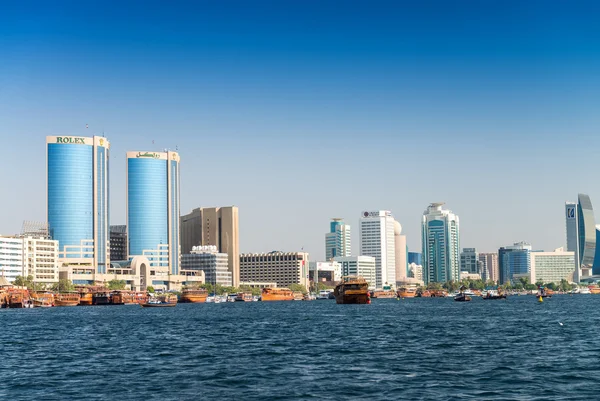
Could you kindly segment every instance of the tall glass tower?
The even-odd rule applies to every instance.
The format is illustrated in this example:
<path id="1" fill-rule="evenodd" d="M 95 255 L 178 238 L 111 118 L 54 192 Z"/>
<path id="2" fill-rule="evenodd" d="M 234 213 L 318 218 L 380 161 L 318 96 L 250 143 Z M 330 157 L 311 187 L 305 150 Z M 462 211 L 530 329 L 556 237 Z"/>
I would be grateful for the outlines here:
<path id="1" fill-rule="evenodd" d="M 149 260 L 156 266 L 168 266 L 170 274 L 179 274 L 180 259 L 179 228 L 180 217 L 179 164 L 180 158 L 177 152 L 127 152 L 127 218 L 128 256 L 142 255 L 146 251 L 156 252 Z"/>
<path id="2" fill-rule="evenodd" d="M 426 284 L 432 282 L 439 282 L 441 283 L 452 280 L 457 281 L 460 279 L 460 247 L 459 224 L 459 217 L 448 210 L 442 208 L 444 203 L 431 203 L 424 213 L 422 219 L 422 246 L 423 268 L 423 279 Z"/>
<path id="3" fill-rule="evenodd" d="M 594 263 L 596 248 L 596 238 L 595 221 L 592 204 L 589 196 L 585 194 L 578 194 L 578 203 L 570 202 L 565 203 L 567 244 L 567 251 L 575 251 L 575 268 L 573 281 L 577 282 L 581 281 L 582 277 L 588 276 L 591 269 Z"/>
<path id="4" fill-rule="evenodd" d="M 51 238 L 59 241 L 59 248 L 65 258 L 74 257 L 92 258 L 97 273 L 105 273 L 110 262 L 108 229 L 109 225 L 109 189 L 108 176 L 110 143 L 105 137 L 46 136 L 47 152 L 47 216 Z"/>
<path id="5" fill-rule="evenodd" d="M 347 257 L 351 256 L 351 229 L 350 225 L 344 223 L 342 218 L 333 218 L 330 224 L 330 232 L 325 234 L 326 252 L 326 260 L 330 260 L 336 257 Z"/>

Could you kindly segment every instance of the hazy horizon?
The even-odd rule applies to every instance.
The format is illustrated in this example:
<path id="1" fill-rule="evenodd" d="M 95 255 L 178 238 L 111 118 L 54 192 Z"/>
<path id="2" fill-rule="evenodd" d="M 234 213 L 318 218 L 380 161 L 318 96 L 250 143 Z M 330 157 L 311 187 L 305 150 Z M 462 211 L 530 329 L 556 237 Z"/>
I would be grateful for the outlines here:
<path id="1" fill-rule="evenodd" d="M 125 151 L 177 149 L 181 156 L 181 215 L 197 207 L 238 205 L 240 212 L 240 248 L 241 252 L 298 251 L 302 248 L 315 260 L 322 260 L 330 218 L 340 217 L 353 227 L 353 254 L 358 254 L 358 220 L 363 210 L 390 210 L 402 226 L 410 251 L 420 252 L 420 218 L 430 202 L 441 202 L 460 217 L 461 245 L 489 253 L 517 241 L 528 241 L 534 249 L 551 250 L 565 245 L 564 203 L 586 192 L 600 211 L 600 191 L 596 185 L 600 91 L 600 24 L 600 4 L 593 2 L 468 2 L 451 4 L 443 1 L 409 2 L 181 2 L 174 6 L 159 2 L 32 2 L 0 5 L 0 132 L 5 148 L 0 185 L 4 190 L 0 234 L 19 233 L 23 219 L 46 221 L 46 135 L 106 136 L 111 143 L 111 225 L 125 224 Z"/>

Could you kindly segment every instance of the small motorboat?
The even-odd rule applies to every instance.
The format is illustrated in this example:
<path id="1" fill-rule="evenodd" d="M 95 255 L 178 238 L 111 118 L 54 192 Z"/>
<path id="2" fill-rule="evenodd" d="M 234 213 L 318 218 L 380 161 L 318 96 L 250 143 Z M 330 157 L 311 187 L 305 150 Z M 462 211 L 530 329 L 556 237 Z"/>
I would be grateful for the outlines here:
<path id="1" fill-rule="evenodd" d="M 159 301 L 151 300 L 146 303 L 140 303 L 141 307 L 174 307 L 178 304 L 176 303 L 172 303 L 163 301 Z"/>
<path id="2" fill-rule="evenodd" d="M 505 299 L 507 298 L 506 294 L 494 291 L 487 291 L 487 292 L 482 298 L 485 300 L 490 300 Z"/>
<path id="3" fill-rule="evenodd" d="M 466 289 L 464 286 L 460 288 L 460 293 L 454 297 L 454 301 L 461 302 L 467 302 L 472 300 L 472 298 L 465 293 L 465 289 Z"/>

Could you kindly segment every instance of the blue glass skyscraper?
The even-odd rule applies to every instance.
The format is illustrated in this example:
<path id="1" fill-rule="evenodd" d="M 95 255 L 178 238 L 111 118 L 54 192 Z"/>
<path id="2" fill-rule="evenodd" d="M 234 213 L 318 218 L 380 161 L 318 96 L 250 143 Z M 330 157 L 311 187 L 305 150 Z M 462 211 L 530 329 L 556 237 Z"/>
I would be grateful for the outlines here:
<path id="1" fill-rule="evenodd" d="M 592 204 L 589 196 L 585 194 L 579 194 L 577 203 L 571 202 L 567 202 L 565 206 L 566 217 L 567 251 L 575 251 L 575 264 L 573 281 L 580 282 L 583 277 L 588 276 L 594 264 L 596 249 L 596 238 L 595 221 Z"/>
<path id="2" fill-rule="evenodd" d="M 179 156 L 176 152 L 127 152 L 127 214 L 128 256 L 142 255 L 146 251 L 154 251 L 159 252 L 150 260 L 157 266 L 168 266 L 171 274 L 178 274 L 180 260 L 179 225 Z"/>
<path id="3" fill-rule="evenodd" d="M 46 140 L 47 146 L 47 216 L 51 237 L 59 242 L 59 247 L 64 257 L 75 256 L 92 259 L 97 273 L 105 273 L 110 262 L 108 228 L 109 224 L 108 187 L 109 143 L 106 138 L 100 137 L 48 136 Z"/>

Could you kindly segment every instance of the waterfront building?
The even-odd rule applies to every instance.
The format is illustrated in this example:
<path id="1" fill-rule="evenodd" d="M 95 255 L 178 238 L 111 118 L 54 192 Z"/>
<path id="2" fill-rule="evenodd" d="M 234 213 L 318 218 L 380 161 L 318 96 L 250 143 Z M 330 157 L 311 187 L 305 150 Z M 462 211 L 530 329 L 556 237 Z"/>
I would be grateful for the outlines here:
<path id="1" fill-rule="evenodd" d="M 398 221 L 394 221 L 394 232 L 395 254 L 395 266 L 396 286 L 402 285 L 408 277 L 408 269 L 407 254 L 408 252 L 406 242 L 406 236 L 401 234 L 402 228 Z"/>
<path id="2" fill-rule="evenodd" d="M 180 160 L 179 154 L 175 152 L 143 152 L 131 151 L 126 153 L 127 165 L 127 225 L 128 257 L 143 255 L 150 252 L 158 258 L 162 263 L 166 260 L 170 274 L 177 275 L 180 269 L 179 218 L 180 190 L 179 191 L 180 174 L 179 170 Z M 154 267 L 154 259 L 149 260 Z"/>
<path id="3" fill-rule="evenodd" d="M 499 278 L 499 284 L 504 284 L 514 282 L 517 277 L 529 276 L 531 282 L 531 245 L 525 242 L 518 242 L 511 246 L 501 247 L 498 253 L 499 269 L 500 273 Z"/>
<path id="4" fill-rule="evenodd" d="M 415 263 L 416 262 L 411 262 L 408 267 L 409 273 L 409 278 L 412 278 L 421 281 L 423 281 L 423 266 Z"/>
<path id="5" fill-rule="evenodd" d="M 550 252 L 543 252 L 537 251 L 531 252 L 531 267 L 532 283 L 540 281 L 544 283 L 551 283 L 549 282 L 559 283 L 564 279 L 570 282 L 573 280 L 575 257 L 575 252 L 565 251 L 562 247 Z"/>
<path id="6" fill-rule="evenodd" d="M 451 280 L 458 281 L 460 277 L 460 245 L 459 216 L 448 210 L 443 208 L 444 203 L 431 203 L 423 215 L 422 220 L 423 278 L 425 284 L 432 282 L 438 282 L 442 283 Z"/>
<path id="7" fill-rule="evenodd" d="M 584 278 L 590 276 L 594 261 L 596 250 L 596 238 L 595 221 L 592 204 L 588 195 L 584 194 L 578 194 L 578 203 L 570 202 L 566 202 L 565 207 L 567 250 L 575 252 L 575 261 L 573 281 L 578 283 Z"/>
<path id="8" fill-rule="evenodd" d="M 351 256 L 351 229 L 350 225 L 344 223 L 342 218 L 333 218 L 330 224 L 330 231 L 325 234 L 325 256 L 328 261 L 336 257 L 342 257 Z"/>
<path id="9" fill-rule="evenodd" d="M 482 276 L 478 273 L 474 273 L 467 271 L 461 271 L 460 274 L 460 280 L 468 279 L 469 280 L 481 280 L 482 278 Z"/>
<path id="10" fill-rule="evenodd" d="M 308 289 L 309 279 L 308 281 L 309 255 L 307 252 L 284 252 L 274 251 L 267 253 L 256 253 L 240 254 L 239 259 L 240 277 L 240 281 L 245 283 L 249 282 L 276 283 L 278 287 L 288 287 L 293 284 L 299 284 Z"/>
<path id="11" fill-rule="evenodd" d="M 59 246 L 58 241 L 49 239 L 42 237 L 37 238 L 31 237 L 0 237 L 0 276 L 5 278 L 12 283 L 17 276 L 32 276 L 34 283 L 48 285 L 58 282 L 59 276 Z"/>
<path id="12" fill-rule="evenodd" d="M 341 271 L 341 264 L 333 260 L 329 261 L 323 262 L 309 262 L 309 277 L 310 281 L 326 283 L 328 285 L 333 286 L 341 281 L 342 274 Z"/>
<path id="13" fill-rule="evenodd" d="M 592 275 L 595 276 L 600 276 L 600 246 L 596 246 L 595 255 L 593 264 Z M 600 244 L 600 225 L 596 225 L 596 244 Z"/>
<path id="14" fill-rule="evenodd" d="M 228 255 L 225 253 L 219 253 L 216 246 L 197 246 L 192 248 L 191 252 L 187 254 L 182 254 L 182 269 L 191 270 L 202 270 L 205 275 L 205 279 L 207 283 L 214 285 L 215 283 L 222 286 L 232 286 L 232 277 L 231 273 L 228 269 Z"/>
<path id="15" fill-rule="evenodd" d="M 240 283 L 240 265 L 239 242 L 239 209 L 235 206 L 222 207 L 196 208 L 190 213 L 181 217 L 181 229 L 182 253 L 189 253 L 194 246 L 216 246 L 219 252 L 228 254 L 228 268 L 232 275 L 233 286 L 239 287 Z"/>
<path id="16" fill-rule="evenodd" d="M 64 251 L 68 247 L 86 259 L 93 272 L 101 274 L 106 272 L 110 262 L 108 226 L 109 222 L 109 196 L 109 141 L 103 137 L 47 136 L 46 140 L 47 148 L 47 219 L 51 238 L 58 241 L 63 258 L 69 258 L 69 254 Z"/>
<path id="17" fill-rule="evenodd" d="M 467 272 L 471 274 L 481 274 L 481 266 L 482 264 L 479 260 L 478 254 L 476 248 L 463 248 L 463 250 L 460 254 L 460 268 L 461 272 Z"/>
<path id="18" fill-rule="evenodd" d="M 110 225 L 110 257 L 111 261 L 122 261 L 128 259 L 127 248 L 127 230 L 126 225 Z"/>
<path id="19" fill-rule="evenodd" d="M 481 264 L 482 270 L 486 272 L 485 277 L 486 280 L 491 280 L 498 283 L 499 278 L 498 255 L 497 253 L 479 253 L 478 257 Z"/>
<path id="20" fill-rule="evenodd" d="M 414 263 L 417 265 L 422 265 L 422 254 L 418 252 L 408 252 L 408 264 Z"/>
<path id="21" fill-rule="evenodd" d="M 382 288 L 376 286 L 377 280 L 377 262 L 375 257 L 369 256 L 351 256 L 347 257 L 337 257 L 333 260 L 341 265 L 341 275 L 346 276 L 355 275 L 363 277 L 369 284 L 369 289 Z"/>
<path id="22" fill-rule="evenodd" d="M 396 282 L 395 241 L 394 230 L 395 232 L 395 221 L 390 211 L 379 210 L 381 211 L 366 211 L 362 213 L 359 223 L 360 227 L 360 255 L 374 257 L 376 265 L 376 280 L 375 284 L 376 288 L 381 288 L 385 285 L 395 286 Z"/>

